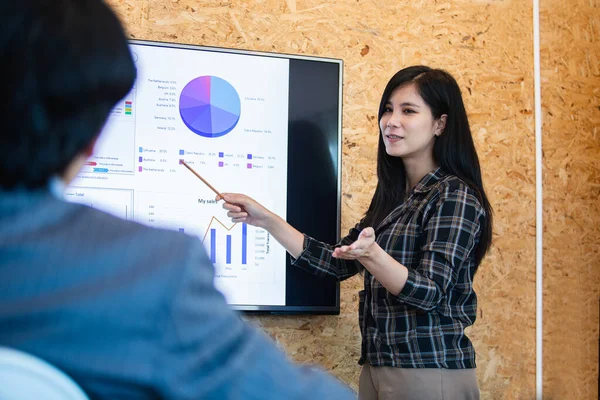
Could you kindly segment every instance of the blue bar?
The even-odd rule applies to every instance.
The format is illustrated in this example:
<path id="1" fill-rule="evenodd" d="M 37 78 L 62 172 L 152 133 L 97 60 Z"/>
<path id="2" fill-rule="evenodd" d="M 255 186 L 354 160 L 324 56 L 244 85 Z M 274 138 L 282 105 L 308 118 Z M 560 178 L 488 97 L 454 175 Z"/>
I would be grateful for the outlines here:
<path id="1" fill-rule="evenodd" d="M 242 263 L 243 265 L 247 264 L 247 224 L 243 222 L 242 227 Z"/>
<path id="2" fill-rule="evenodd" d="M 214 265 L 216 262 L 216 229 L 211 229 L 211 261 Z"/>
<path id="3" fill-rule="evenodd" d="M 108 172 L 108 169 L 106 168 L 93 168 L 93 172 Z"/>
<path id="4" fill-rule="evenodd" d="M 226 243 L 227 247 L 226 248 L 226 262 L 227 264 L 231 264 L 231 235 L 227 235 L 226 239 Z"/>

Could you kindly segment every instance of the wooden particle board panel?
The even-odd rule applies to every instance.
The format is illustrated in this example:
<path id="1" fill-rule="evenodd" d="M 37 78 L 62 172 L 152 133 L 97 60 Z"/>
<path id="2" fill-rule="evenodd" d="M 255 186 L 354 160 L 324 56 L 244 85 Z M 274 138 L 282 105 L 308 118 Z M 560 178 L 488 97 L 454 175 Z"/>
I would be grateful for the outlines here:
<path id="1" fill-rule="evenodd" d="M 563 1 L 550 0 L 541 3 L 541 53 L 543 124 L 544 264 L 543 362 L 544 370 L 544 399 L 598 399 L 598 362 L 600 278 L 600 209 L 598 202 L 600 191 L 600 74 L 600 1 Z"/>

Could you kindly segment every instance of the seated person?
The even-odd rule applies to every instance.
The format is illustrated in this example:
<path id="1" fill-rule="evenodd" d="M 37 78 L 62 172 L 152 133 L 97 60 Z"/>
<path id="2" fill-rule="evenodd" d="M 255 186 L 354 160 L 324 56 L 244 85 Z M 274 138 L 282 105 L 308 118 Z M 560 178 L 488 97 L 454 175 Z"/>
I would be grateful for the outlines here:
<path id="1" fill-rule="evenodd" d="M 131 90 L 136 72 L 122 27 L 114 13 L 101 0 L 24 0 L 1 2 L 0 51 L 4 71 L 0 94 L 3 100 L 0 115 L 3 125 L 0 135 L 0 346 L 12 347 L 40 357 L 70 375 L 92 399 L 353 399 L 352 392 L 327 374 L 292 364 L 263 333 L 247 325 L 231 310 L 213 284 L 214 270 L 199 240 L 183 233 L 154 229 L 63 200 L 60 193 L 75 176 L 92 151 L 95 142 L 113 106 Z"/>

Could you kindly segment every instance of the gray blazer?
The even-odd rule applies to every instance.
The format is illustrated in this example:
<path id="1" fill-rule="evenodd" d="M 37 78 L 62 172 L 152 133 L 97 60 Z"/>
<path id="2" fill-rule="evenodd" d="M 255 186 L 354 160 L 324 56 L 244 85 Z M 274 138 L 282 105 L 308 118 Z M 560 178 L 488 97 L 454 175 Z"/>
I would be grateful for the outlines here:
<path id="1" fill-rule="evenodd" d="M 181 233 L 150 228 L 133 222 L 125 221 L 87 207 L 58 200 L 46 191 L 0 191 L 0 345 L 14 347 L 45 359 L 71 376 L 92 399 L 346 399 L 355 397 L 350 390 L 325 373 L 297 366 L 287 360 L 266 335 L 244 323 L 227 305 L 224 298 L 213 286 L 214 270 L 199 240 Z"/>

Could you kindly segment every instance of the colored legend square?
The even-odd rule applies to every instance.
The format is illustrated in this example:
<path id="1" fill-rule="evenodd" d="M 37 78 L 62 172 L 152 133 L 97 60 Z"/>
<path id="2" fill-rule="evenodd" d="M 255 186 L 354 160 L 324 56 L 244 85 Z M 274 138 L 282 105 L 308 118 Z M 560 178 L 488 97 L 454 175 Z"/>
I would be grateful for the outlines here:
<path id="1" fill-rule="evenodd" d="M 141 161 L 142 163 L 143 159 L 140 155 L 139 160 L 140 163 Z"/>
<path id="2" fill-rule="evenodd" d="M 250 163 L 248 163 L 247 166 L 248 169 L 252 169 L 252 164 Z"/>
<path id="3" fill-rule="evenodd" d="M 142 170 L 142 166 L 139 166 L 138 171 L 141 172 L 142 172 L 143 168 Z"/>
<path id="4" fill-rule="evenodd" d="M 184 232 L 184 228 L 179 228 L 179 232 Z"/>
<path id="5" fill-rule="evenodd" d="M 140 153 L 143 152 L 143 148 L 141 147 L 139 147 L 139 151 Z"/>
<path id="6" fill-rule="evenodd" d="M 179 155 L 184 155 L 185 153 L 185 151 L 183 150 L 179 150 Z"/>
<path id="7" fill-rule="evenodd" d="M 251 160 L 252 158 L 252 154 L 248 154 L 247 157 L 247 159 Z"/>
<path id="8" fill-rule="evenodd" d="M 224 157 L 224 153 L 223 152 L 219 152 L 219 157 Z"/>
<path id="9" fill-rule="evenodd" d="M 220 162 L 218 163 L 219 167 L 223 167 L 224 166 L 224 162 Z"/>
<path id="10" fill-rule="evenodd" d="M 179 164 L 182 165 L 183 165 L 184 160 L 183 159 L 179 159 Z"/>

